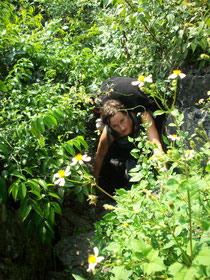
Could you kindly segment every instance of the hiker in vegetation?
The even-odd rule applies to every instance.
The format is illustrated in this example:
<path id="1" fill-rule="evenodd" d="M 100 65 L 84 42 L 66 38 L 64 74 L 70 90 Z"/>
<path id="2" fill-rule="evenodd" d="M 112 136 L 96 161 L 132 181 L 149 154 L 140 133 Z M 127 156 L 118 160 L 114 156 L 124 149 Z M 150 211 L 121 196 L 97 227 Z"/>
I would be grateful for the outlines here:
<path id="1" fill-rule="evenodd" d="M 147 129 L 148 140 L 157 144 L 157 148 L 154 149 L 154 155 L 160 156 L 163 152 L 163 150 L 156 127 L 154 120 L 148 111 L 144 111 L 138 114 L 133 111 L 127 110 L 120 100 L 110 99 L 103 104 L 101 111 L 101 119 L 104 126 L 99 142 L 95 158 L 94 175 L 97 183 L 112 188 L 122 186 L 128 184 L 129 178 L 128 173 L 131 168 L 135 167 L 136 163 L 135 159 L 131 156 L 130 152 L 134 147 L 132 143 L 128 141 L 128 136 L 134 138 L 138 137 L 141 129 L 142 129 L 141 124 L 148 125 Z M 102 180 L 102 184 L 99 180 L 99 176 Z"/>

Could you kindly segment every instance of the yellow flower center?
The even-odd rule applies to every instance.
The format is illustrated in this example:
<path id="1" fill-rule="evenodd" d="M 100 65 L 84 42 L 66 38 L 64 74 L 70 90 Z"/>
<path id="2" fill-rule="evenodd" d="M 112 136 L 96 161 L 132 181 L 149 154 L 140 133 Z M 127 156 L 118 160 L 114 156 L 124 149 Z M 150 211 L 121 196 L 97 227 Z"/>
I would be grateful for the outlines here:
<path id="1" fill-rule="evenodd" d="M 60 170 L 59 172 L 58 170 L 58 173 L 60 177 L 60 178 L 64 178 L 65 176 L 65 171 L 64 170 Z"/>
<path id="2" fill-rule="evenodd" d="M 145 76 L 139 76 L 138 80 L 141 82 L 143 82 L 145 78 Z"/>
<path id="3" fill-rule="evenodd" d="M 170 154 L 172 153 L 172 150 L 168 150 L 167 153 Z"/>
<path id="4" fill-rule="evenodd" d="M 174 70 L 173 73 L 177 75 L 179 75 L 181 72 L 181 70 Z"/>
<path id="5" fill-rule="evenodd" d="M 189 150 L 187 150 L 186 153 L 189 154 L 192 152 Z"/>
<path id="6" fill-rule="evenodd" d="M 177 138 L 178 136 L 175 134 L 172 135 L 173 138 Z"/>
<path id="7" fill-rule="evenodd" d="M 78 161 L 82 160 L 82 154 L 77 154 L 75 157 L 77 160 Z"/>
<path id="8" fill-rule="evenodd" d="M 96 263 L 96 257 L 94 255 L 90 255 L 88 259 L 88 263 L 90 264 L 91 263 Z"/>

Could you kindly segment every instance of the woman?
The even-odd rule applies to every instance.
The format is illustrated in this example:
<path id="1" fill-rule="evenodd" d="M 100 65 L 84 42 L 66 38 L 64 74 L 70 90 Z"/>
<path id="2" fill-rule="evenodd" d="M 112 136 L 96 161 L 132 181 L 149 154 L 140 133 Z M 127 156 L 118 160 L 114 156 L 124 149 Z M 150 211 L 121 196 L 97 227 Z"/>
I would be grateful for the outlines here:
<path id="1" fill-rule="evenodd" d="M 133 148 L 132 143 L 128 141 L 128 136 L 135 138 L 138 137 L 141 128 L 140 124 L 152 124 L 147 127 L 148 140 L 157 144 L 157 148 L 154 149 L 154 154 L 159 155 L 163 153 L 163 149 L 160 141 L 158 132 L 153 119 L 149 112 L 145 111 L 141 113 L 139 118 L 133 111 L 127 111 L 123 104 L 119 101 L 114 99 L 108 99 L 101 108 L 101 117 L 102 121 L 105 126 L 102 132 L 95 157 L 94 174 L 97 184 L 100 184 L 99 177 L 107 179 L 111 178 L 108 183 L 113 185 L 110 181 L 114 181 L 114 185 L 124 185 L 129 178 L 125 176 L 130 169 L 136 165 L 130 153 Z M 119 176 L 121 176 L 122 182 L 119 182 Z M 117 163 L 116 159 L 121 159 Z"/>

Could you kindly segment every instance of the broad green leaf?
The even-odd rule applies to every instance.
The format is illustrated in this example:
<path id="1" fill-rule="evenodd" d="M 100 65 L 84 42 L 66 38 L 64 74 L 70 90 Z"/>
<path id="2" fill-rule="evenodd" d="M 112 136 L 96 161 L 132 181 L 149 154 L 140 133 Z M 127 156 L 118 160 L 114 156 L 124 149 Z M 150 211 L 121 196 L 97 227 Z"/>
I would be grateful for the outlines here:
<path id="1" fill-rule="evenodd" d="M 81 151 L 81 147 L 80 142 L 76 139 L 72 139 L 71 141 L 74 146 L 80 151 Z"/>
<path id="2" fill-rule="evenodd" d="M 32 134 L 33 134 L 37 137 L 38 137 L 42 134 L 41 133 L 37 125 L 37 124 L 36 120 L 32 120 L 31 123 L 31 130 Z"/>
<path id="3" fill-rule="evenodd" d="M 42 179 L 36 179 L 37 182 L 42 186 L 44 190 L 47 190 L 48 184 Z"/>
<path id="4" fill-rule="evenodd" d="M 42 133 L 46 132 L 45 131 L 45 127 L 43 118 L 39 117 L 38 119 L 37 117 L 36 123 L 37 127 L 40 131 Z"/>
<path id="5" fill-rule="evenodd" d="M 195 258 L 194 261 L 194 263 L 198 263 L 200 265 L 209 266 L 210 254 L 210 248 L 206 246 L 207 247 L 203 247 Z"/>
<path id="6" fill-rule="evenodd" d="M 33 200 L 34 203 L 33 206 L 32 206 L 35 211 L 36 211 L 39 216 L 43 218 L 44 216 L 43 212 L 40 206 L 39 207 L 39 203 L 37 201 Z"/>
<path id="7" fill-rule="evenodd" d="M 85 149 L 88 149 L 88 145 L 87 145 L 86 141 L 85 141 L 83 136 L 77 136 L 77 137 L 82 145 L 83 145 Z"/>
<path id="8" fill-rule="evenodd" d="M 14 171 L 9 175 L 17 177 L 25 181 L 26 181 L 26 177 L 21 173 L 16 170 Z"/>
<path id="9" fill-rule="evenodd" d="M 73 274 L 72 275 L 75 279 L 76 280 L 86 280 L 86 279 L 80 276 Z"/>
<path id="10" fill-rule="evenodd" d="M 56 202 L 51 202 L 51 204 L 54 208 L 56 213 L 61 215 L 62 212 L 61 209 L 60 205 Z"/>
<path id="11" fill-rule="evenodd" d="M 76 194 L 77 194 L 81 192 L 82 190 L 82 186 L 81 185 L 77 185 L 76 187 L 75 185 L 74 192 Z"/>
<path id="12" fill-rule="evenodd" d="M 27 195 L 26 194 L 27 189 L 25 184 L 23 183 L 21 183 L 20 185 L 19 192 L 20 195 L 22 199 L 23 198 Z"/>
<path id="13" fill-rule="evenodd" d="M 68 153 L 69 152 L 72 156 L 75 156 L 76 153 L 75 150 L 70 144 L 66 143 L 65 142 L 64 147 Z"/>
<path id="14" fill-rule="evenodd" d="M 26 208 L 25 206 L 22 212 L 22 220 L 24 223 L 24 221 L 28 216 L 32 208 L 32 206 L 31 205 L 27 205 Z"/>
<path id="15" fill-rule="evenodd" d="M 162 110 L 158 110 L 153 113 L 155 117 L 156 116 L 163 115 L 164 113 Z"/>
<path id="16" fill-rule="evenodd" d="M 149 263 L 145 263 L 142 265 L 144 273 L 147 275 L 150 275 L 155 273 L 156 272 L 160 271 L 165 270 L 166 267 L 165 266 L 162 259 L 159 257 L 157 256 L 153 259 L 151 260 L 148 256 Z"/>
<path id="17" fill-rule="evenodd" d="M 7 145 L 5 144 L 0 143 L 0 152 L 1 152 L 7 157 L 9 153 Z"/>
<path id="18" fill-rule="evenodd" d="M 48 116 L 47 114 L 44 118 L 44 124 L 49 128 L 50 128 L 57 125 L 57 121 L 55 117 L 53 116 L 48 114 Z"/>
<path id="19" fill-rule="evenodd" d="M 50 192 L 49 195 L 55 198 L 60 199 L 60 197 L 55 193 Z"/>

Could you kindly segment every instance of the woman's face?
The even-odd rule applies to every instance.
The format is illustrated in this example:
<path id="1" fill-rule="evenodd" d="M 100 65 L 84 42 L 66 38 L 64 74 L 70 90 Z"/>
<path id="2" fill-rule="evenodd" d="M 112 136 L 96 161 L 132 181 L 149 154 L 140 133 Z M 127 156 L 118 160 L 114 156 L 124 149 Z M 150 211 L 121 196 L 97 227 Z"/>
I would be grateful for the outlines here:
<path id="1" fill-rule="evenodd" d="M 109 126 L 121 136 L 119 137 L 124 137 L 129 135 L 132 131 L 132 121 L 129 116 L 127 112 L 126 113 L 118 112 L 110 119 Z"/>

